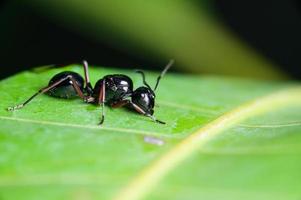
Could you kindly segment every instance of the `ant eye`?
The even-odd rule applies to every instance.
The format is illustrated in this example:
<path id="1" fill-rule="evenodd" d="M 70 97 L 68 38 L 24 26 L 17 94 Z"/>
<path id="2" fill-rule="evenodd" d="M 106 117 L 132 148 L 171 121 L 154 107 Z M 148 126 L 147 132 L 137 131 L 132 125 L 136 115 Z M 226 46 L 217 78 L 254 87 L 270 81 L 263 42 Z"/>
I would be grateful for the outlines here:
<path id="1" fill-rule="evenodd" d="M 145 98 L 145 94 L 143 93 L 141 93 L 141 97 L 144 98 Z"/>

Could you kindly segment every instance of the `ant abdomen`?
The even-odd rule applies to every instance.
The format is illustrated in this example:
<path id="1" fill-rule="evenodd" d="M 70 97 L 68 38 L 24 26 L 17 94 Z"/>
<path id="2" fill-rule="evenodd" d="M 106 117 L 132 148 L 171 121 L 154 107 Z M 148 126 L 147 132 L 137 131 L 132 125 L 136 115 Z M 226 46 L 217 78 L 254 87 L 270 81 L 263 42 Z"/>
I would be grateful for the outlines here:
<path id="1" fill-rule="evenodd" d="M 84 80 L 82 77 L 82 76 L 75 72 L 68 71 L 64 71 L 55 75 L 55 76 L 50 79 L 48 86 L 50 86 L 56 83 L 60 80 L 66 79 L 58 84 L 54 87 L 50 89 L 46 92 L 48 95 L 56 97 L 69 99 L 70 98 L 74 98 L 78 96 L 78 93 L 77 93 L 73 83 L 72 82 L 73 79 L 76 83 L 75 83 L 79 88 L 82 91 L 84 87 Z M 70 78 L 70 79 L 68 78 L 69 76 Z"/>

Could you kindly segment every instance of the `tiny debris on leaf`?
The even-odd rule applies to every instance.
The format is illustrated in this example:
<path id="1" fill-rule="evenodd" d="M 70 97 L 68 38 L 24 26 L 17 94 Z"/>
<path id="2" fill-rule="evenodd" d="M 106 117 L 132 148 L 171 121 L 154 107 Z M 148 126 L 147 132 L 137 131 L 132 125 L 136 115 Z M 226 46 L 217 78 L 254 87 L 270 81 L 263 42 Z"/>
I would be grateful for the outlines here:
<path id="1" fill-rule="evenodd" d="M 165 144 L 164 140 L 158 138 L 153 136 L 145 136 L 144 138 L 144 142 L 155 145 L 161 146 Z"/>

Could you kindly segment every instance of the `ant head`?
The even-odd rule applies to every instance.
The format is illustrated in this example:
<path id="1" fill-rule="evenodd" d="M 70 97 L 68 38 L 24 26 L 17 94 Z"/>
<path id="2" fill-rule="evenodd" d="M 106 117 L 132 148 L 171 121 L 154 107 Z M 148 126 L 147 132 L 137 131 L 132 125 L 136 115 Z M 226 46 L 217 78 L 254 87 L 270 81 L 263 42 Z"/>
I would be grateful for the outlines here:
<path id="1" fill-rule="evenodd" d="M 154 109 L 155 99 L 155 94 L 153 90 L 147 87 L 141 86 L 134 91 L 132 95 L 132 102 L 141 108 L 144 112 L 148 114 L 153 115 L 154 112 L 153 107 Z"/>

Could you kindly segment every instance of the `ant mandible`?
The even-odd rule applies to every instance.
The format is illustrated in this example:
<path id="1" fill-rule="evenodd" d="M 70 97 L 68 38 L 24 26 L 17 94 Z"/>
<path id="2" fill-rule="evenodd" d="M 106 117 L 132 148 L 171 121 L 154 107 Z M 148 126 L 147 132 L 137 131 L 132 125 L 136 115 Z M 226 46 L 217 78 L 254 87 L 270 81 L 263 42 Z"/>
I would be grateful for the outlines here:
<path id="1" fill-rule="evenodd" d="M 99 125 L 103 124 L 105 116 L 104 105 L 106 104 L 114 108 L 125 106 L 129 106 L 130 107 L 139 113 L 150 118 L 157 123 L 165 124 L 165 122 L 159 120 L 154 117 L 155 93 L 161 79 L 174 62 L 172 59 L 170 61 L 158 77 L 154 89 L 152 89 L 146 81 L 144 71 L 136 70 L 136 72 L 141 74 L 144 86 L 139 87 L 135 90 L 133 90 L 133 83 L 130 77 L 122 74 L 105 75 L 102 79 L 98 80 L 93 88 L 90 82 L 88 66 L 87 61 L 83 60 L 84 74 L 84 78 L 76 72 L 66 71 L 59 73 L 50 79 L 48 86 L 41 89 L 23 103 L 12 107 L 8 107 L 9 112 L 22 108 L 38 95 L 45 93 L 51 96 L 61 98 L 69 99 L 78 96 L 87 103 L 91 103 L 99 105 L 102 105 L 102 115 Z"/>

